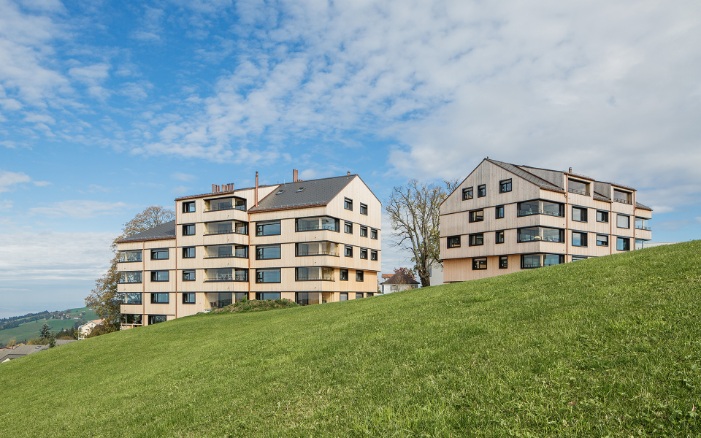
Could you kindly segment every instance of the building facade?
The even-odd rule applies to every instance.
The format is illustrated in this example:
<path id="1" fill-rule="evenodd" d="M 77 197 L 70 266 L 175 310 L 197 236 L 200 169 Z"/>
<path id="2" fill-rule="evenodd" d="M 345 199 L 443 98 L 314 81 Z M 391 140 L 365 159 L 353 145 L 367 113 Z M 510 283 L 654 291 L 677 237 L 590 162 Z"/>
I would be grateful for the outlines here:
<path id="1" fill-rule="evenodd" d="M 289 299 L 303 305 L 358 299 L 374 295 L 381 264 L 381 203 L 358 175 L 301 181 L 294 170 L 292 183 L 237 189 L 232 185 L 213 186 L 211 193 L 184 197 L 175 200 L 176 220 L 118 242 L 119 291 L 122 298 L 122 328 L 152 324 L 224 306 L 246 299 Z"/>
<path id="2" fill-rule="evenodd" d="M 637 202 L 636 189 L 618 184 L 598 181 L 569 171 L 558 171 L 510 164 L 487 158 L 483 160 L 440 205 L 440 252 L 443 263 L 443 276 L 446 283 L 489 277 L 517 271 L 624 252 L 641 248 L 651 239 L 650 221 L 653 209 Z"/>

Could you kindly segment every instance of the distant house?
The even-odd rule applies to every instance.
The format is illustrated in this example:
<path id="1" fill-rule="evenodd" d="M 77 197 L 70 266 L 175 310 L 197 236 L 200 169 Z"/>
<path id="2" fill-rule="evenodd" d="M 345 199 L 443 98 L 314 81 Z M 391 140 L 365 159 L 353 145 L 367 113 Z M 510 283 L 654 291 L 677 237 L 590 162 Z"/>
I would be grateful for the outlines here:
<path id="1" fill-rule="evenodd" d="M 2 363 L 40 351 L 48 349 L 50 347 L 47 345 L 20 345 L 10 348 L 0 349 L 0 363 Z"/>
<path id="2" fill-rule="evenodd" d="M 98 318 L 97 320 L 93 320 L 86 323 L 78 327 L 78 339 L 80 340 L 84 339 L 89 336 L 93 329 L 98 325 L 102 324 L 103 320 Z"/>
<path id="3" fill-rule="evenodd" d="M 402 272 L 397 272 L 384 282 L 381 285 L 381 291 L 383 294 L 401 291 L 418 288 L 420 283 L 406 274 Z M 383 276 L 383 277 L 388 274 L 384 274 Z"/>

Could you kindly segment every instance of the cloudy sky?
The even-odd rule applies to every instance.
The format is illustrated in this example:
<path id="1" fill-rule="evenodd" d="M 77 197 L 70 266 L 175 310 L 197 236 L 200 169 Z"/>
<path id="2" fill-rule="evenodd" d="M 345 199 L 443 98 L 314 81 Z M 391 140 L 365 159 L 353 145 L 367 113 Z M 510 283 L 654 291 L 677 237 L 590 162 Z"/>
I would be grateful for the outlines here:
<path id="1" fill-rule="evenodd" d="M 464 177 L 486 156 L 509 162 L 576 172 L 638 188 L 640 201 L 655 208 L 652 224 L 654 241 L 683 241 L 701 237 L 701 1 L 553 1 L 387 0 L 379 1 L 269 0 L 170 0 L 131 2 L 34 0 L 0 0 L 0 317 L 34 311 L 79 307 L 110 259 L 109 244 L 129 219 L 149 205 L 172 206 L 174 197 L 208 191 L 212 183 L 234 182 L 239 187 L 251 185 L 257 169 L 264 183 L 288 182 L 295 167 L 304 179 L 344 174 L 348 171 L 359 173 L 381 199 L 410 178 L 431 182 Z M 387 272 L 404 261 L 391 246 L 385 229 L 383 267 Z"/>

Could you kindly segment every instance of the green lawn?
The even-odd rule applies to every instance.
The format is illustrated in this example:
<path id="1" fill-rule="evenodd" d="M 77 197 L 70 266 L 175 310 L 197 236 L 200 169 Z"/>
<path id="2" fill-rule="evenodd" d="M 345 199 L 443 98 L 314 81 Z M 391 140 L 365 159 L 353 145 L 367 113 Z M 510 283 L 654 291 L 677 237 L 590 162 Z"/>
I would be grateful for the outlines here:
<path id="1" fill-rule="evenodd" d="M 492 279 L 424 289 L 348 302 L 259 312 L 201 315 L 77 342 L 0 365 L 0 388 L 11 397 L 3 397 L 0 421 L 7 436 L 500 436 L 701 436 L 698 412 L 701 395 L 701 242 L 692 242 L 513 274 Z"/>
<path id="2" fill-rule="evenodd" d="M 41 329 L 44 323 L 48 324 L 52 332 L 58 332 L 64 329 L 72 328 L 77 321 L 72 319 L 42 319 L 21 324 L 20 326 L 8 329 L 0 330 L 0 345 L 4 345 L 13 340 L 19 343 L 31 339 L 39 337 Z M 91 309 L 85 308 L 80 308 L 76 309 L 71 309 L 64 311 L 74 317 L 80 317 L 81 312 L 85 312 L 83 319 L 83 323 L 93 319 L 97 319 L 97 315 Z"/>

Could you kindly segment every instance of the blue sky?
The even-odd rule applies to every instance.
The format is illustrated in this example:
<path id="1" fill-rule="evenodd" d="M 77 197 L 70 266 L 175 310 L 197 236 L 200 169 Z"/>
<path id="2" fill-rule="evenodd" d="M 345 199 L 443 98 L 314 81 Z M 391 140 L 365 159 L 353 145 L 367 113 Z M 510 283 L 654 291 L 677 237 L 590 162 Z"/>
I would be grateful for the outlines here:
<path id="1" fill-rule="evenodd" d="M 654 241 L 680 241 L 701 238 L 701 27 L 701 4 L 697 1 L 592 1 L 486 2 L 463 0 L 429 1 L 286 1 L 170 0 L 131 2 L 32 0 L 0 0 L 0 316 L 79 306 L 110 260 L 109 244 L 126 222 L 150 204 L 172 207 L 174 197 L 208 191 L 214 182 L 250 186 L 258 169 L 263 183 L 289 182 L 294 167 L 304 179 L 358 172 L 383 201 L 393 188 L 412 178 L 430 182 L 465 177 L 485 156 L 509 162 L 576 172 L 638 188 L 640 201 L 655 208 L 652 224 Z M 383 270 L 407 264 L 402 254 L 392 247 L 388 225 L 384 225 Z"/>

